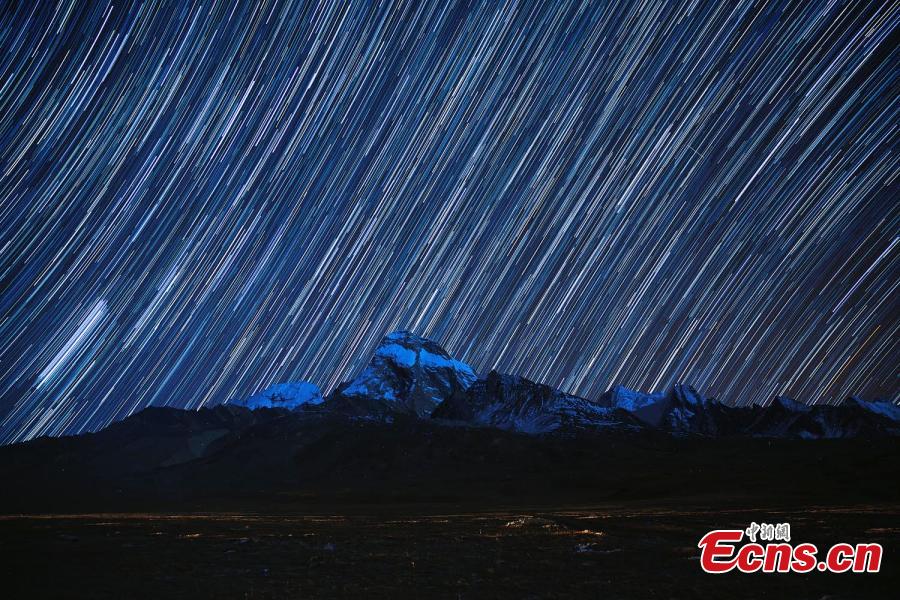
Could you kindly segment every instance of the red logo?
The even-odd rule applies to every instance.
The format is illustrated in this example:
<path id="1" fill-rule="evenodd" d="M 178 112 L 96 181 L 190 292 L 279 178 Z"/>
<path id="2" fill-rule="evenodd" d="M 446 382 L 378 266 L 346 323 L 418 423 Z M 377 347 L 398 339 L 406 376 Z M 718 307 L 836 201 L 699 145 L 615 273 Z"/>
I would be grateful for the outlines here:
<path id="1" fill-rule="evenodd" d="M 838 543 L 827 550 L 822 561 L 818 560 L 819 552 L 815 544 L 810 543 L 790 544 L 790 524 L 769 525 L 752 523 L 746 530 L 713 530 L 703 536 L 697 546 L 701 549 L 700 562 L 704 572 L 715 574 L 727 573 L 735 569 L 744 573 L 808 573 L 815 570 L 837 573 L 876 573 L 880 571 L 883 547 L 876 543 Z M 765 544 L 757 543 L 756 534 L 760 532 L 760 540 L 770 542 Z M 741 544 L 746 533 L 750 543 Z"/>

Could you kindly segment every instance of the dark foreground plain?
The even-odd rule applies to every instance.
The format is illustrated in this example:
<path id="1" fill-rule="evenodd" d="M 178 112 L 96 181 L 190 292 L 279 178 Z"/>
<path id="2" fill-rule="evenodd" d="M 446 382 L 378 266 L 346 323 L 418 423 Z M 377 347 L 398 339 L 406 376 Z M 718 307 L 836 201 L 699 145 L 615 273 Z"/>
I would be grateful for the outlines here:
<path id="1" fill-rule="evenodd" d="M 894 597 L 900 586 L 900 440 L 896 438 L 818 440 L 681 437 L 646 431 L 575 432 L 535 436 L 401 419 L 386 423 L 239 410 L 192 412 L 159 409 L 143 413 L 91 436 L 39 440 L 0 449 L 0 573 L 4 598 L 775 598 L 848 599 Z M 792 543 L 813 542 L 823 549 L 837 542 L 879 542 L 885 547 L 880 574 L 705 574 L 699 567 L 697 541 L 711 529 L 745 528 L 752 522 L 791 523 Z"/>
<path id="2" fill-rule="evenodd" d="M 638 506 L 445 513 L 426 510 L 448 508 L 416 505 L 369 514 L 351 506 L 334 515 L 216 514 L 116 514 L 8 516 L 0 519 L 5 598 L 383 598 L 412 597 L 461 598 L 890 598 L 900 586 L 899 506 L 807 507 L 800 510 L 757 508 L 742 510 Z M 840 541 L 877 541 L 886 547 L 882 574 L 747 574 L 706 575 L 699 569 L 697 541 L 710 528 L 744 528 L 750 521 L 791 522 L 794 541 L 814 541 L 821 547 Z"/>

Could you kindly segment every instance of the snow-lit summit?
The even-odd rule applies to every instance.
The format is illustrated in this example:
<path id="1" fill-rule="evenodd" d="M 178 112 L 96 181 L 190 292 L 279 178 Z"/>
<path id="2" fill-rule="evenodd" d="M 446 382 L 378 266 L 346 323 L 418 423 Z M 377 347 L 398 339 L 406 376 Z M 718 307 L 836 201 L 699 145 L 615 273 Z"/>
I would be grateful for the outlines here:
<path id="1" fill-rule="evenodd" d="M 477 378 L 472 368 L 468 365 L 451 357 L 442 347 L 430 340 L 406 331 L 397 331 L 387 334 L 376 349 L 368 366 L 352 381 L 342 384 L 327 401 L 351 412 L 369 413 L 373 412 L 411 414 L 421 417 L 428 417 L 436 406 L 454 394 L 465 391 Z"/>
<path id="2" fill-rule="evenodd" d="M 634 390 L 618 385 L 608 392 L 598 401 L 602 404 L 627 411 L 646 424 L 655 427 L 662 427 L 674 430 L 691 430 L 702 429 L 710 402 L 689 385 L 679 384 L 674 385 L 669 391 L 648 393 Z"/>

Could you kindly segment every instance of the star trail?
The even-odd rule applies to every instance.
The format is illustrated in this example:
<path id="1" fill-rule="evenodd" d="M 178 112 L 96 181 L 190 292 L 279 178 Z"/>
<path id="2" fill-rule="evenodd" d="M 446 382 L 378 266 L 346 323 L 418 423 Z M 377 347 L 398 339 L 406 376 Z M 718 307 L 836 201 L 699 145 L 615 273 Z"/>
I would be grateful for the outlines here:
<path id="1" fill-rule="evenodd" d="M 402 327 L 430 337 L 481 372 L 496 367 L 590 398 L 617 384 L 652 391 L 682 380 L 724 401 L 745 404 L 784 394 L 809 402 L 834 402 L 851 393 L 897 400 L 900 347 L 900 203 L 898 199 L 898 3 L 566 2 L 319 2 L 108 2 L 4 3 L 0 33 L 0 442 L 94 430 L 152 404 L 196 408 L 248 395 L 276 381 L 311 380 L 327 391 L 360 370 L 384 333 Z"/>

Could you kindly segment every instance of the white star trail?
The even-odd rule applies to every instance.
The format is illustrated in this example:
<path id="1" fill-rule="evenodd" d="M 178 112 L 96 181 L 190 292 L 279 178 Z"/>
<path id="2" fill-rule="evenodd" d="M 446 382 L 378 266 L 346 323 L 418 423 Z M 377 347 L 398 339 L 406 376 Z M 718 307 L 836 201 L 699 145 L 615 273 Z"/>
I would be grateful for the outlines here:
<path id="1" fill-rule="evenodd" d="M 57 372 L 65 368 L 67 363 L 91 335 L 107 312 L 106 301 L 99 300 L 81 322 L 76 330 L 37 378 L 37 388 L 41 388 L 45 383 L 52 379 Z"/>

